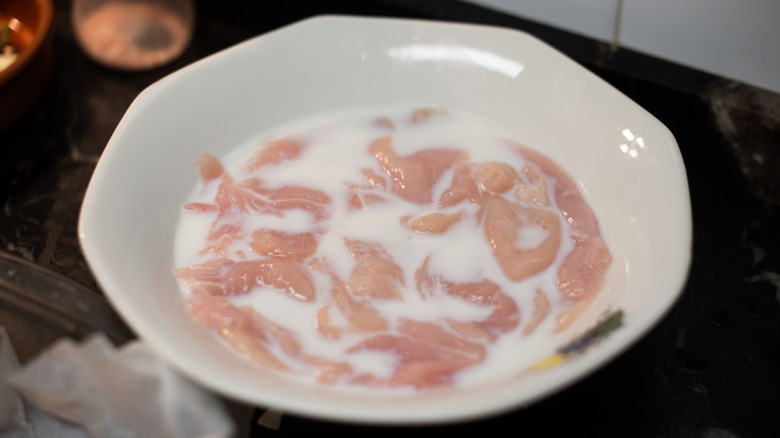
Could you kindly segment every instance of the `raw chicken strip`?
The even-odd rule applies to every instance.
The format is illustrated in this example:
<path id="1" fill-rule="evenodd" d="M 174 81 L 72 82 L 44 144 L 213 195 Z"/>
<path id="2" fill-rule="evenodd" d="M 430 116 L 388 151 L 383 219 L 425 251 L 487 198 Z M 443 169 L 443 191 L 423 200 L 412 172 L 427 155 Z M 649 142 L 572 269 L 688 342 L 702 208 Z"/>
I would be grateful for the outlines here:
<path id="1" fill-rule="evenodd" d="M 259 254 L 270 257 L 286 258 L 300 261 L 314 254 L 317 250 L 317 238 L 312 232 L 300 233 L 290 233 L 273 230 L 260 229 L 252 233 L 252 237 L 251 248 Z"/>
<path id="2" fill-rule="evenodd" d="M 176 276 L 187 285 L 190 291 L 200 294 L 204 293 L 213 296 L 226 296 L 241 295 L 251 292 L 255 287 L 265 285 L 281 290 L 290 296 L 299 300 L 308 301 L 312 300 L 315 295 L 314 281 L 311 274 L 297 263 L 283 259 L 269 259 L 240 261 L 236 262 L 228 259 L 217 259 L 175 270 Z"/>
<path id="3" fill-rule="evenodd" d="M 377 244 L 348 239 L 345 242 L 347 248 L 355 259 L 356 263 L 347 282 L 347 288 L 352 295 L 384 299 L 401 300 L 399 286 L 403 286 L 403 270 L 387 254 L 382 246 Z"/>
<path id="4" fill-rule="evenodd" d="M 493 342 L 501 335 L 510 331 L 517 327 L 520 321 L 519 309 L 514 299 L 502 291 L 496 283 L 486 279 L 477 282 L 463 283 L 454 283 L 429 273 L 429 257 L 415 273 L 415 277 L 417 289 L 423 298 L 429 299 L 443 293 L 480 306 L 488 306 L 492 308 L 492 312 L 486 319 L 479 321 L 464 321 L 453 318 L 444 319 L 454 331 L 465 337 Z"/>
<path id="5" fill-rule="evenodd" d="M 338 338 L 342 332 L 373 332 L 385 330 L 389 327 L 388 323 L 371 304 L 369 300 L 353 296 L 348 292 L 346 283 L 337 275 L 335 271 L 326 261 L 315 259 L 308 265 L 311 269 L 325 274 L 331 279 L 330 292 L 330 300 L 346 318 L 350 325 L 346 327 L 338 327 L 330 322 L 330 305 L 324 307 L 318 312 L 317 319 L 318 328 L 324 336 Z"/>
<path id="6" fill-rule="evenodd" d="M 443 192 L 439 200 L 438 207 L 444 208 L 459 204 L 461 202 L 467 200 L 473 204 L 480 204 L 482 200 L 482 195 L 480 190 L 472 175 L 472 168 L 468 165 L 461 165 L 455 170 L 450 187 Z"/>
<path id="7" fill-rule="evenodd" d="M 392 137 L 384 137 L 375 141 L 370 145 L 369 150 L 377 159 L 385 172 L 391 177 L 393 192 L 410 202 L 417 204 L 427 204 L 431 202 L 433 197 L 431 190 L 442 175 L 457 162 L 465 158 L 465 153 L 452 149 L 427 149 L 416 152 L 404 157 L 398 156 L 392 148 Z"/>
<path id="8" fill-rule="evenodd" d="M 475 179 L 482 187 L 486 191 L 493 194 L 500 194 L 510 190 L 520 181 L 520 177 L 514 169 L 506 163 L 489 162 L 480 165 L 475 174 Z"/>
<path id="9" fill-rule="evenodd" d="M 520 204 L 511 204 L 500 196 L 489 196 L 484 205 L 484 231 L 489 243 L 493 248 L 494 255 L 503 271 L 511 280 L 518 282 L 543 271 L 553 263 L 557 255 L 561 237 L 560 220 L 557 213 L 550 209 L 527 207 Z M 536 246 L 531 248 L 522 247 L 518 245 L 520 230 L 525 227 L 537 227 L 547 234 L 544 240 Z"/>
<path id="10" fill-rule="evenodd" d="M 247 168 L 251 171 L 256 170 L 264 166 L 271 165 L 277 165 L 287 160 L 293 160 L 299 157 L 304 148 L 304 144 L 299 140 L 287 137 L 265 142 L 261 148 L 256 152 L 250 160 Z"/>
<path id="11" fill-rule="evenodd" d="M 559 208 L 570 225 L 570 234 L 576 247 L 567 255 L 558 271 L 558 285 L 564 296 L 577 299 L 590 299 L 604 287 L 607 269 L 613 259 L 602 238 L 596 217 L 584 198 L 575 181 L 556 163 L 539 152 L 519 144 L 513 143 L 522 156 L 537 166 L 546 175 L 555 180 L 554 197 Z"/>
<path id="12" fill-rule="evenodd" d="M 413 220 L 407 217 L 402 217 L 401 220 L 402 224 L 409 229 L 416 232 L 435 234 L 446 232 L 451 226 L 460 221 L 463 214 L 462 212 L 457 212 L 448 214 L 444 214 L 439 212 L 435 212 L 420 217 Z"/>
<path id="13" fill-rule="evenodd" d="M 279 350 L 289 358 L 314 369 L 316 379 L 323 383 L 335 383 L 341 376 L 351 373 L 351 367 L 348 363 L 326 359 L 318 356 L 305 353 L 294 332 L 278 325 L 265 318 L 250 307 L 237 307 L 223 297 L 194 299 L 187 302 L 188 310 L 201 325 L 214 330 L 223 339 L 239 351 L 249 355 L 252 360 L 277 370 L 296 372 L 291 361 L 282 361 L 274 351 Z"/>
<path id="14" fill-rule="evenodd" d="M 350 348 L 350 352 L 367 351 L 378 351 L 390 353 L 397 359 L 397 365 L 391 377 L 385 378 L 365 374 L 355 377 L 354 382 L 372 386 L 412 386 L 419 389 L 440 387 L 451 385 L 456 373 L 483 360 L 487 351 L 482 344 L 466 340 L 449 332 L 438 324 L 408 320 L 401 320 L 398 329 L 401 335 L 382 334 L 367 339 Z"/>

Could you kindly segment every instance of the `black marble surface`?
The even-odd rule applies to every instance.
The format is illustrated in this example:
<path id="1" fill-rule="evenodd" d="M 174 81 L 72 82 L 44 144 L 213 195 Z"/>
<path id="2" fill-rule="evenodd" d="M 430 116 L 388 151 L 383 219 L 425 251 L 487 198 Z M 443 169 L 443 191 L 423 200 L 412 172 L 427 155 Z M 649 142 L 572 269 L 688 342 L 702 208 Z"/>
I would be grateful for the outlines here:
<path id="1" fill-rule="evenodd" d="M 70 0 L 57 0 L 55 22 L 56 65 L 53 80 L 42 99 L 21 121 L 0 135 L 0 250 L 26 259 L 78 282 L 99 297 L 100 293 L 78 247 L 76 227 L 81 199 L 102 150 L 127 107 L 141 90 L 166 74 L 235 43 L 305 17 L 325 13 L 411 17 L 501 25 L 521 29 L 538 36 L 586 66 L 652 113 L 672 131 L 680 146 L 688 173 L 694 223 L 694 252 L 689 281 L 678 303 L 656 328 L 616 360 L 570 388 L 529 407 L 482 420 L 435 427 L 385 428 L 336 424 L 285 415 L 279 430 L 271 431 L 250 423 L 242 425 L 256 435 L 296 436 L 334 432 L 343 436 L 447 433 L 622 437 L 780 437 L 780 242 L 780 217 L 775 170 L 780 156 L 777 122 L 777 96 L 763 91 L 596 42 L 520 19 L 455 1 L 368 0 L 364 1 L 290 2 L 269 7 L 267 2 L 199 0 L 195 38 L 183 57 L 164 67 L 139 74 L 110 71 L 88 60 L 76 45 L 69 20 Z M 742 120 L 735 129 L 723 130 L 723 117 Z"/>

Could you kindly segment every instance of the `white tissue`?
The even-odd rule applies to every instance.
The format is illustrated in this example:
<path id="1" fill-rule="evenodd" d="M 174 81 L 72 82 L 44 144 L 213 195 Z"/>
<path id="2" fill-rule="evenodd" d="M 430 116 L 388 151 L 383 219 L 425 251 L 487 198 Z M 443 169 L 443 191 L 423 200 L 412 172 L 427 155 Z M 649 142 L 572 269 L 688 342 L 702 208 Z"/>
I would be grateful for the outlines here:
<path id="1" fill-rule="evenodd" d="M 4 430 L 4 426 L 19 428 L 25 427 L 27 424 L 23 401 L 17 392 L 12 388 L 0 381 L 0 431 Z M 11 344 L 6 329 L 0 325 L 0 376 L 9 375 L 17 371 L 20 367 L 16 353 Z"/>
<path id="2" fill-rule="evenodd" d="M 220 438 L 232 436 L 236 429 L 221 400 L 170 369 L 150 348 L 140 341 L 133 341 L 117 351 L 104 335 L 97 334 L 80 344 L 67 339 L 59 341 L 21 369 L 15 370 L 13 364 L 7 368 L 0 368 L 0 375 L 8 386 L 0 386 L 0 431 L 4 437 L 13 431 L 20 437 L 39 437 L 51 435 L 32 434 L 24 435 L 21 430 L 30 428 L 30 412 L 19 414 L 18 398 L 14 398 L 13 390 L 18 391 L 31 406 L 39 408 L 64 422 L 63 428 L 78 426 L 94 438 L 133 437 L 187 438 L 194 437 Z M 8 350 L 13 351 L 6 339 L 0 339 L 0 360 L 4 361 Z M 6 409 L 6 401 L 11 401 L 12 409 Z M 63 436 L 88 436 L 84 434 Z"/>

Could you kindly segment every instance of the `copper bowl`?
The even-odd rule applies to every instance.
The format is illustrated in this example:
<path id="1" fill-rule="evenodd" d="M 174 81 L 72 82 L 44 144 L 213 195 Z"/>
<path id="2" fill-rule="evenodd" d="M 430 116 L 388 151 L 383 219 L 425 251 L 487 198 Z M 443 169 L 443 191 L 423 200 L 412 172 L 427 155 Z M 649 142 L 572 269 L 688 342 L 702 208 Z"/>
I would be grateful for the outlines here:
<path id="1" fill-rule="evenodd" d="M 15 61 L 0 72 L 0 131 L 6 129 L 18 120 L 38 100 L 51 79 L 53 63 L 52 26 L 53 18 L 53 8 L 51 0 L 0 0 L 0 21 L 10 20 L 13 31 L 11 43 L 19 52 Z"/>

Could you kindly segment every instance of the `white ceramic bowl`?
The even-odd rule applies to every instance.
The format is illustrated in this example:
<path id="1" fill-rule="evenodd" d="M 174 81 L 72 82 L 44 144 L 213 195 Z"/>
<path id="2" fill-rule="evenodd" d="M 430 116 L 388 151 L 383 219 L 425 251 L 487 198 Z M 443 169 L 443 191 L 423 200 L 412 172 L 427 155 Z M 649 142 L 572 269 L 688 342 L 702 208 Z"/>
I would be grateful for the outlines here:
<path id="1" fill-rule="evenodd" d="M 84 199 L 79 226 L 80 243 L 89 264 L 105 294 L 136 333 L 185 374 L 218 393 L 249 403 L 316 418 L 371 423 L 431 423 L 474 418 L 522 406 L 570 385 L 624 351 L 657 323 L 679 296 L 687 277 L 691 251 L 691 217 L 686 175 L 676 142 L 668 130 L 646 111 L 576 63 L 528 34 L 500 28 L 410 20 L 326 16 L 306 20 L 245 42 L 200 61 L 157 82 L 141 93 L 125 114 L 101 157 Z M 558 161 L 584 188 L 600 221 L 605 239 L 615 257 L 600 308 L 624 309 L 624 326 L 587 351 L 559 365 L 529 374 L 520 369 L 515 377 L 460 390 L 396 396 L 344 393 L 330 387 L 299 384 L 262 370 L 226 350 L 189 319 L 172 274 L 174 235 L 181 204 L 197 183 L 194 161 L 203 151 L 220 156 L 275 125 L 334 110 L 397 104 L 440 105 L 495 121 L 519 140 Z"/>

